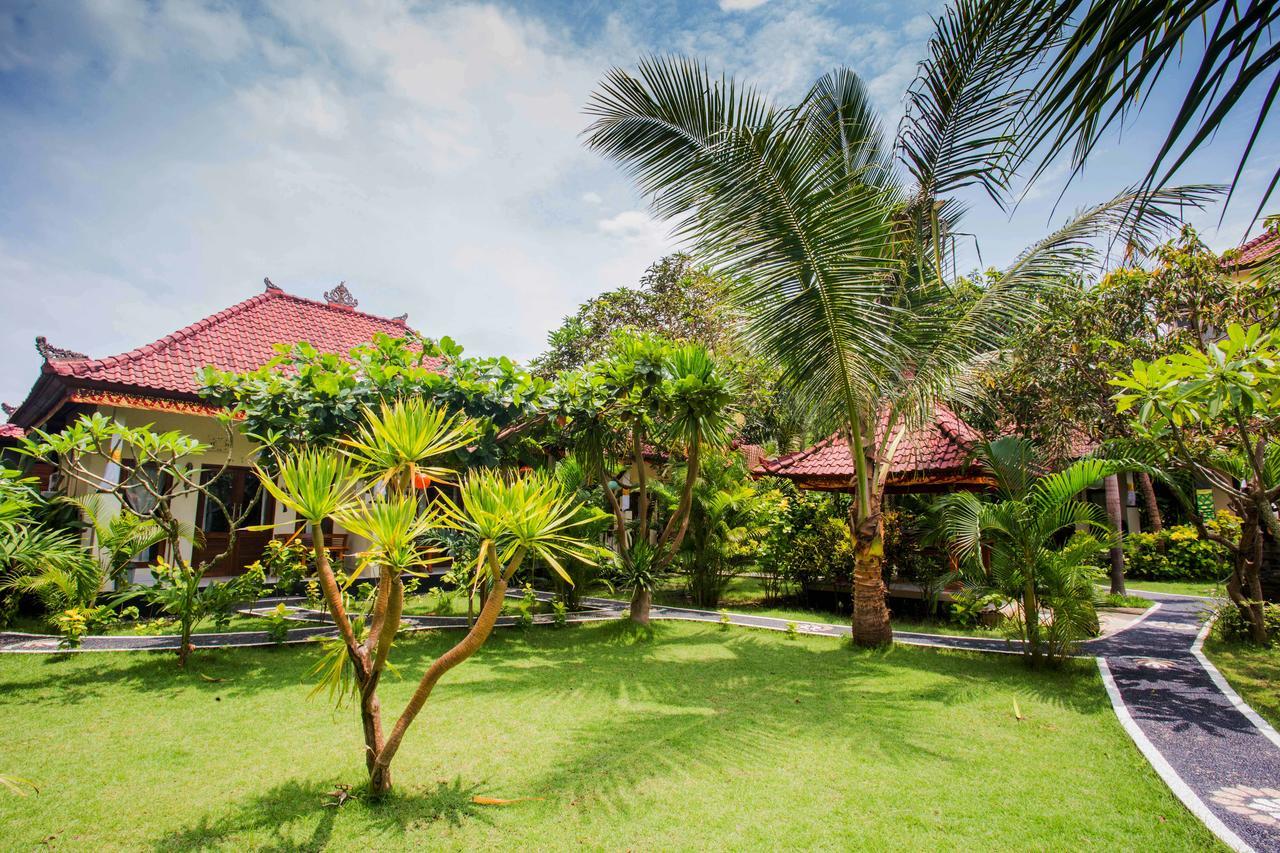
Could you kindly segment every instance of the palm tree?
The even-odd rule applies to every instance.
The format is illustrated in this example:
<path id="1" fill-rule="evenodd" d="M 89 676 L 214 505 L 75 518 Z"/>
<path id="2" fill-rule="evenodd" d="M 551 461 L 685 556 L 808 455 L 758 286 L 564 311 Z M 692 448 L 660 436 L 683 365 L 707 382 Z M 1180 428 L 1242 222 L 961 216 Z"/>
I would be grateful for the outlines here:
<path id="1" fill-rule="evenodd" d="M 102 577 L 95 562 L 81 544 L 79 535 L 69 531 L 52 529 L 39 522 L 38 516 L 45 503 L 36 488 L 37 481 L 11 469 L 0 468 L 0 588 L 39 595 L 55 612 L 79 606 L 91 606 L 101 589 Z"/>
<path id="2" fill-rule="evenodd" d="M 637 77 L 617 68 L 608 73 L 587 108 L 595 119 L 587 131 L 587 145 L 622 163 L 649 196 L 656 214 L 679 222 L 678 231 L 737 281 L 733 294 L 748 314 L 748 340 L 780 369 L 783 382 L 815 416 L 817 427 L 842 431 L 855 467 L 850 521 L 855 543 L 853 632 L 856 643 L 885 644 L 892 637 L 881 572 L 883 557 L 881 513 L 885 482 L 904 432 L 930 418 L 940 397 L 972 394 L 969 378 L 1036 306 L 1037 293 L 1077 273 L 1093 258 L 1092 241 L 1115 232 L 1128 245 L 1144 248 L 1174 222 L 1161 203 L 1200 203 L 1209 188 L 1162 191 L 1141 199 L 1150 205 L 1144 218 L 1129 215 L 1139 196 L 1128 192 L 1084 212 L 1029 249 L 969 301 L 956 298 L 953 247 L 960 233 L 961 207 L 950 194 L 975 185 L 999 201 L 1007 195 L 1017 140 L 1013 133 L 1029 94 L 1012 86 L 1037 55 L 1022 44 L 1034 10 L 1012 10 L 966 1 L 944 15 L 908 99 L 908 112 L 892 145 L 887 141 L 861 80 L 846 68 L 819 78 L 796 107 L 779 107 L 728 77 L 715 78 L 691 59 L 651 59 L 640 64 Z"/>
<path id="3" fill-rule="evenodd" d="M 1156 86 L 1171 87 L 1171 94 L 1182 92 L 1181 103 L 1143 181 L 1144 186 L 1166 183 L 1182 164 L 1234 116 L 1256 110 L 1251 131 L 1243 143 L 1232 183 L 1233 190 L 1248 162 L 1280 88 L 1280 44 L 1275 39 L 1280 6 L 1271 2 L 1227 0 L 1187 0 L 1175 4 L 1159 0 L 991 0 L 991 6 L 1025 10 L 1036 24 L 1026 28 L 1022 49 L 1039 53 L 1042 59 L 1026 82 L 1036 91 L 1018 159 L 1037 158 L 1040 171 L 1069 148 L 1077 173 L 1107 131 L 1119 127 L 1130 113 L 1143 110 Z M 1278 168 L 1262 195 L 1254 216 L 1261 212 L 1280 178 Z"/>
<path id="4" fill-rule="evenodd" d="M 1102 508 L 1077 498 L 1082 491 L 1100 479 L 1134 466 L 1130 463 L 1092 458 L 1078 460 L 1060 472 L 1044 474 L 1045 460 L 1030 441 L 1017 437 L 1003 437 L 976 447 L 975 458 L 996 477 L 998 499 L 992 502 L 965 491 L 941 499 L 942 528 L 971 585 L 982 591 L 993 591 L 1017 603 L 1017 622 L 1028 659 L 1036 665 L 1046 658 L 1055 662 L 1070 652 L 1073 643 L 1096 632 L 1097 617 L 1093 602 L 1098 555 L 1107 550 L 1114 533 Z M 1047 624 L 1042 623 L 1042 611 L 1052 614 Z"/>

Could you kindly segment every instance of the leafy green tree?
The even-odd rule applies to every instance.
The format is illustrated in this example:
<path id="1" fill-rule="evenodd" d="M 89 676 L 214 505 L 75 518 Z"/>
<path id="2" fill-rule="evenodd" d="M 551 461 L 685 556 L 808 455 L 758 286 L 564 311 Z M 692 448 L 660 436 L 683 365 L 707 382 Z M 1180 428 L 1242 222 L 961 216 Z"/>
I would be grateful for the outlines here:
<path id="1" fill-rule="evenodd" d="M 554 419 L 563 425 L 563 436 L 601 492 L 614 520 L 611 543 L 617 558 L 618 581 L 631 593 L 631 620 L 648 625 L 653 588 L 674 560 L 687 533 L 694 489 L 699 480 L 704 451 L 728 444 L 733 412 L 734 387 L 705 348 L 695 344 L 673 345 L 657 336 L 618 334 L 609 357 L 560 378 Z M 675 507 L 661 526 L 645 459 L 656 453 L 684 455 L 686 476 Z M 638 479 L 632 486 L 630 519 L 621 504 L 614 473 L 632 463 Z"/>
<path id="2" fill-rule="evenodd" d="M 24 453 L 57 465 L 64 474 L 91 494 L 109 495 L 135 515 L 155 525 L 163 534 L 166 557 L 163 586 L 185 591 L 165 600 L 165 605 L 187 609 L 178 615 L 182 630 L 178 664 L 185 668 L 191 649 L 190 634 L 203 616 L 200 602 L 216 600 L 221 582 L 207 580 L 210 571 L 228 557 L 235 545 L 236 533 L 256 509 L 256 500 L 236 508 L 229 507 L 213 485 L 229 465 L 229 458 L 218 465 L 205 467 L 199 462 L 211 446 L 177 431 L 158 433 L 149 426 L 129 427 L 98 413 L 83 415 L 59 433 L 51 434 L 36 429 L 24 442 Z M 173 515 L 173 501 L 196 494 L 229 521 L 225 550 L 194 562 L 182 556 L 179 543 L 192 536 L 191 527 Z M 109 462 L 120 468 L 114 483 L 104 478 L 103 470 Z M 232 435 L 229 419 L 222 419 L 229 447 Z M 94 563 L 93 575 L 100 588 L 103 571 Z"/>
<path id="3" fill-rule="evenodd" d="M 1030 12 L 967 2 L 947 10 L 907 97 L 908 109 L 896 140 L 888 143 L 863 84 L 852 71 L 840 69 L 819 79 L 796 106 L 779 107 L 729 78 L 713 78 L 693 59 L 644 61 L 635 77 L 617 68 L 603 80 L 588 108 L 595 120 L 587 131 L 587 145 L 626 166 L 661 217 L 682 222 L 682 234 L 734 281 L 733 296 L 748 314 L 748 342 L 780 371 L 784 383 L 823 428 L 841 431 L 854 463 L 852 526 L 856 551 L 853 628 L 856 643 L 876 646 L 892 639 L 881 568 L 884 554 L 881 517 L 885 481 L 905 431 L 930 419 L 937 399 L 972 394 L 978 365 L 986 362 L 1036 306 L 1038 294 L 1076 273 L 1095 237 L 1121 232 L 1124 242 L 1146 247 L 1172 220 L 1157 203 L 1196 201 L 1204 191 L 1172 191 L 1146 200 L 1156 206 L 1144 220 L 1130 215 L 1139 198 L 1130 192 L 1083 212 L 1063 228 L 1031 247 L 961 310 L 955 310 L 951 249 L 963 228 L 956 192 L 972 185 L 1000 201 L 1008 192 L 1017 140 L 1015 133 L 1029 94 L 1013 85 L 1038 54 L 1022 46 Z"/>
<path id="4" fill-rule="evenodd" d="M 534 361 L 535 372 L 548 377 L 576 370 L 608 356 L 618 334 L 655 335 L 676 344 L 698 344 L 711 353 L 736 390 L 734 404 L 743 421 L 736 432 L 743 441 L 797 450 L 810 436 L 810 425 L 804 410 L 779 382 L 778 372 L 748 349 L 743 338 L 744 314 L 730 298 L 731 281 L 698 264 L 687 254 L 679 253 L 661 259 L 647 270 L 638 288 L 619 288 L 588 300 L 548 336 L 548 350 Z"/>
<path id="5" fill-rule="evenodd" d="M 545 456 L 533 431 L 523 429 L 537 423 L 530 417 L 543 409 L 551 383 L 526 371 L 506 357 L 478 358 L 464 356 L 463 349 L 446 336 L 437 342 L 409 333 L 399 339 L 379 333 L 372 343 L 357 346 L 346 354 L 321 353 L 308 343 L 279 347 L 279 355 L 257 370 L 238 375 L 209 368 L 201 374 L 203 396 L 237 414 L 245 434 L 267 445 L 296 447 L 322 444 L 351 435 L 364 421 L 364 409 L 415 396 L 430 400 L 445 411 L 472 418 L 477 431 L 474 444 L 464 453 L 459 449 L 448 462 L 454 467 L 492 465 L 502 462 L 540 460 Z"/>
<path id="6" fill-rule="evenodd" d="M 603 293 L 582 304 L 576 312 L 548 335 L 548 349 L 533 362 L 537 373 L 551 378 L 565 371 L 576 370 L 607 356 L 617 332 L 652 333 L 675 343 L 696 343 L 724 357 L 741 346 L 736 339 L 742 317 L 727 299 L 728 282 L 694 261 L 688 254 L 678 253 L 663 258 L 649 267 L 637 288 L 624 287 Z"/>
<path id="7" fill-rule="evenodd" d="M 1265 530 L 1273 542 L 1280 541 L 1280 523 L 1274 505 L 1280 498 L 1280 444 L 1276 443 L 1280 422 L 1280 338 L 1256 324 L 1247 328 L 1231 324 L 1224 339 L 1147 362 L 1135 360 L 1130 371 L 1113 379 L 1117 410 L 1132 415 L 1136 427 L 1148 440 L 1159 443 L 1194 475 L 1225 493 L 1242 521 L 1238 539 L 1208 528 L 1198 512 L 1190 512 L 1202 538 L 1222 544 L 1233 555 L 1233 570 L 1227 585 L 1228 594 L 1250 626 L 1253 641 L 1263 645 L 1268 641 L 1260 571 L 1265 560 Z"/>
<path id="8" fill-rule="evenodd" d="M 941 500 L 942 526 L 966 578 L 978 594 L 993 592 L 1017 604 L 1015 622 L 1031 664 L 1061 661 L 1079 640 L 1096 633 L 1098 624 L 1093 591 L 1098 555 L 1107 549 L 1112 532 L 1102 509 L 1077 497 L 1086 486 L 1132 463 L 1091 458 L 1079 460 L 1056 473 L 1043 474 L 1046 459 L 1029 440 L 1008 436 L 978 446 L 975 457 L 993 474 L 997 483 L 997 498 L 992 502 L 968 491 L 947 495 Z"/>

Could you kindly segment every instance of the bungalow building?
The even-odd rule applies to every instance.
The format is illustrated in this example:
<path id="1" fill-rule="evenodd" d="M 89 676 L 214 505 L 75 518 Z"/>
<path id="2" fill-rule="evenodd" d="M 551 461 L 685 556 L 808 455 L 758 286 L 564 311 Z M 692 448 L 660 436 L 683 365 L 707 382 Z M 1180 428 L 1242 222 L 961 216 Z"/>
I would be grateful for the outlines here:
<path id="1" fill-rule="evenodd" d="M 406 315 L 388 319 L 357 310 L 357 302 L 343 282 L 318 301 L 289 294 L 266 279 L 265 291 L 162 338 L 122 354 L 99 359 L 53 345 L 39 336 L 35 345 L 43 361 L 39 375 L 26 399 L 16 407 L 6 407 L 10 421 L 0 427 L 0 441 L 12 444 L 29 428 L 57 431 L 82 414 L 98 412 L 132 427 L 151 423 L 159 431 L 178 430 L 211 445 L 201 462 L 210 472 L 230 463 L 217 484 L 230 507 L 243 507 L 258 502 L 248 524 L 278 524 L 287 536 L 295 520 L 289 508 L 278 506 L 262 489 L 250 466 L 255 445 L 235 430 L 229 441 L 224 426 L 214 417 L 219 411 L 200 398 L 196 372 L 208 366 L 238 373 L 259 368 L 275 356 L 274 345 L 309 342 L 322 352 L 345 353 L 380 333 L 401 337 L 409 331 Z M 174 513 L 201 533 L 202 545 L 182 544 L 184 558 L 224 550 L 229 534 L 227 518 L 194 495 L 175 500 Z M 272 531 L 238 533 L 233 552 L 210 575 L 238 574 L 260 557 Z M 349 561 L 366 544 L 337 528 L 333 539 Z M 146 584 L 151 576 L 146 567 L 156 554 L 140 555 L 130 579 Z M 45 470 L 42 477 L 74 494 L 88 490 L 77 482 L 60 482 L 57 472 Z M 101 475 L 114 481 L 121 475 L 117 465 L 101 459 Z"/>

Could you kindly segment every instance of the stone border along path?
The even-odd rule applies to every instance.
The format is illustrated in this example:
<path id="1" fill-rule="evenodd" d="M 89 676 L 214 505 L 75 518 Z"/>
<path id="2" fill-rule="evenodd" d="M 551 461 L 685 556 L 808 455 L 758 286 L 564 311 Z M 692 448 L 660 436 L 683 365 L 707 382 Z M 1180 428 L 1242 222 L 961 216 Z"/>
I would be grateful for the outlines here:
<path id="1" fill-rule="evenodd" d="M 1201 650 L 1210 626 L 1203 621 L 1211 600 L 1174 594 L 1142 593 L 1156 602 L 1142 617 L 1109 636 L 1082 643 L 1080 657 L 1094 657 L 1117 717 L 1136 745 L 1180 800 L 1228 846 L 1237 851 L 1280 851 L 1280 735 L 1238 696 Z M 894 632 L 897 643 L 974 652 L 1020 654 L 1019 643 L 997 639 Z M 177 636 L 103 636 L 86 638 L 80 651 L 175 650 Z M 628 602 L 602 598 L 583 598 L 584 609 L 567 615 L 569 623 L 617 619 L 627 614 Z M 264 631 L 192 635 L 193 646 L 200 648 L 272 645 Z M 0 652 L 59 653 L 56 637 L 0 632 Z M 718 623 L 723 615 L 715 611 L 654 605 L 652 618 Z M 791 620 L 729 612 L 729 624 L 785 632 Z M 405 616 L 412 630 L 466 628 L 465 617 Z M 844 638 L 851 634 L 849 626 L 795 621 L 797 633 Z M 315 625 L 290 630 L 288 642 L 295 643 L 334 636 L 332 627 Z M 263 600 L 244 612 L 262 616 L 277 600 Z M 298 621 L 326 621 L 321 611 L 300 610 Z M 501 617 L 498 626 L 516 625 L 516 617 Z M 534 616 L 536 624 L 550 623 L 550 614 Z M 540 600 L 550 600 L 551 593 L 538 593 Z"/>

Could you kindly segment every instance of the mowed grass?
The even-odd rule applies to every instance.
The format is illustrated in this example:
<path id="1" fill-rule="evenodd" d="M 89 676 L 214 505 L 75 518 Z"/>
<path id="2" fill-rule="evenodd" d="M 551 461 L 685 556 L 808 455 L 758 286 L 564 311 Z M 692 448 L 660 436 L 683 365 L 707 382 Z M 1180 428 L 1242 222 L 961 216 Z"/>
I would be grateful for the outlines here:
<path id="1" fill-rule="evenodd" d="M 1204 645 L 1206 655 L 1222 673 L 1231 685 L 1256 712 L 1274 726 L 1280 727 L 1280 648 L 1274 647 L 1261 648 L 1253 645 L 1223 643 L 1211 636 Z"/>
<path id="2" fill-rule="evenodd" d="M 1207 849 L 1216 841 L 1170 794 L 1120 729 L 1094 669 L 1084 664 L 1064 672 L 1030 673 L 1017 658 L 917 650 L 857 651 L 839 640 L 683 623 L 660 623 L 647 638 L 618 622 L 555 630 L 503 631 L 438 687 L 393 765 L 397 794 L 379 805 L 360 798 L 338 808 L 323 805 L 338 784 L 361 785 L 364 769 L 356 714 L 307 697 L 314 646 L 198 653 L 188 675 L 163 654 L 0 655 L 0 772 L 31 778 L 42 792 L 25 798 L 0 794 L 0 835 L 5 849 L 279 850 L 526 849 L 686 850 L 803 848 L 900 850 Z M 414 678 L 456 635 L 410 636 L 397 646 L 396 661 L 404 675 Z M 384 685 L 383 707 L 398 711 L 414 685 L 409 678 Z M 503 806 L 476 805 L 475 796 L 526 800 Z"/>
<path id="3" fill-rule="evenodd" d="M 1226 596 L 1225 590 L 1222 584 L 1212 581 L 1158 581 L 1134 579 L 1127 579 L 1126 588 L 1129 593 L 1139 595 L 1144 591 L 1197 596 L 1222 598 Z"/>

